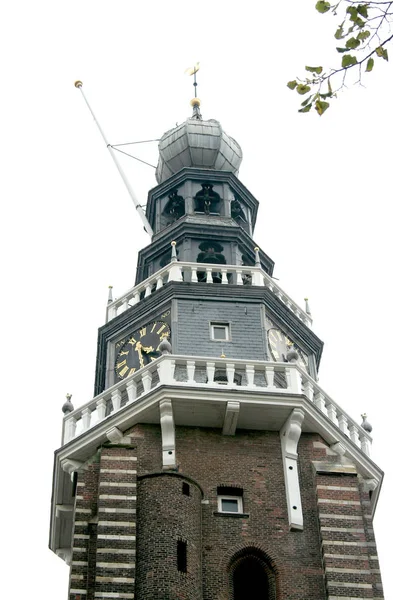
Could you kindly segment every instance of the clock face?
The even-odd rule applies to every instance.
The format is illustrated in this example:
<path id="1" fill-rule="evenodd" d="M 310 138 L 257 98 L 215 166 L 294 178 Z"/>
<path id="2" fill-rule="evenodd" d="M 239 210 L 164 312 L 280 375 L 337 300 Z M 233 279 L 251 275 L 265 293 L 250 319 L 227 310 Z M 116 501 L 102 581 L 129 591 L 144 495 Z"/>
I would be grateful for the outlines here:
<path id="1" fill-rule="evenodd" d="M 271 327 L 268 331 L 268 342 L 270 353 L 274 361 L 279 362 L 288 362 L 287 355 L 290 350 L 295 350 L 299 357 L 298 364 L 308 371 L 308 360 L 307 356 L 286 334 L 276 327 Z"/>
<path id="2" fill-rule="evenodd" d="M 115 376 L 117 381 L 123 380 L 134 373 L 139 369 L 156 360 L 161 354 L 158 348 L 162 340 L 170 337 L 170 328 L 168 322 L 157 320 L 149 323 L 134 332 L 116 344 L 118 351 L 115 360 Z"/>

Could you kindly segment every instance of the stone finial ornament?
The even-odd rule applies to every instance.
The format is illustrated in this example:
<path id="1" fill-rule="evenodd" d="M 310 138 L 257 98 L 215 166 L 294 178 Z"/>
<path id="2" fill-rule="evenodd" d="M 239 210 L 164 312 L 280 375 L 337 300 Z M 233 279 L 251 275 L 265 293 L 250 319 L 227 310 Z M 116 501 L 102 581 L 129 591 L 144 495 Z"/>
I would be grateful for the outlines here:
<path id="1" fill-rule="evenodd" d="M 311 313 L 309 305 L 308 298 L 304 298 L 305 304 L 305 310 L 306 314 L 310 316 L 311 318 Z"/>
<path id="2" fill-rule="evenodd" d="M 291 363 L 295 363 L 298 361 L 299 357 L 299 355 L 297 351 L 293 348 L 292 348 L 288 351 L 287 356 L 287 361 Z"/>
<path id="3" fill-rule="evenodd" d="M 172 248 L 171 255 L 171 262 L 173 262 L 177 261 L 176 244 L 175 240 L 174 242 L 173 240 L 171 243 Z"/>
<path id="4" fill-rule="evenodd" d="M 361 416 L 363 420 L 361 424 L 361 427 L 366 431 L 369 433 L 371 433 L 372 429 L 372 427 L 370 423 L 368 422 L 366 413 L 362 413 Z"/>
<path id="5" fill-rule="evenodd" d="M 108 288 L 109 289 L 108 294 L 108 299 L 107 304 L 109 304 L 113 302 L 113 297 L 112 292 L 113 286 L 111 285 L 109 285 Z"/>
<path id="6" fill-rule="evenodd" d="M 163 355 L 171 354 L 172 352 L 172 347 L 168 339 L 165 337 L 160 343 L 158 347 L 158 351 Z"/>
<path id="7" fill-rule="evenodd" d="M 74 407 L 72 403 L 71 402 L 72 394 L 67 393 L 66 396 L 66 402 L 63 404 L 62 409 L 62 410 L 65 416 L 74 410 Z"/>
<path id="8" fill-rule="evenodd" d="M 259 251 L 259 247 L 255 247 L 254 249 L 255 255 L 255 267 L 257 267 L 261 268 L 261 265 Z"/>

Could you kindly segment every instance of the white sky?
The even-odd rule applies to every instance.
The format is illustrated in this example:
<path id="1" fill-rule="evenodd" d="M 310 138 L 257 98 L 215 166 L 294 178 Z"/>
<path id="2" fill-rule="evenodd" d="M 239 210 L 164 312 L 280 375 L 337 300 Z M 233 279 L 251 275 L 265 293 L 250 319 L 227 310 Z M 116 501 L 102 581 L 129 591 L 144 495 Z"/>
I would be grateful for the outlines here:
<path id="1" fill-rule="evenodd" d="M 314 1 L 269 3 L 244 2 L 130 2 L 22 0 L 2 6 L 0 17 L 0 48 L 2 60 L 0 130 L 1 198 L 5 217 L 1 221 L 3 366 L 3 495 L 3 574 L 0 592 L 16 598 L 26 595 L 43 600 L 66 600 L 68 567 L 47 549 L 53 453 L 60 441 L 62 406 L 66 392 L 72 392 L 76 407 L 92 398 L 97 330 L 104 320 L 108 284 L 113 284 L 116 297 L 133 285 L 137 251 L 149 241 L 80 94 L 73 86 L 74 79 L 83 79 L 84 89 L 111 144 L 155 138 L 191 114 L 192 79 L 184 75 L 185 68 L 200 60 L 199 93 L 203 118 L 216 118 L 241 145 L 245 156 L 239 177 L 261 203 L 254 239 L 276 262 L 275 274 L 283 288 L 302 305 L 303 296 L 309 296 L 316 334 L 326 342 L 320 374 L 320 385 L 355 419 L 365 410 L 374 428 L 373 459 L 387 472 L 375 522 L 386 599 L 393 596 L 393 572 L 390 566 L 392 526 L 390 518 L 393 470 L 388 452 L 392 418 L 392 340 L 391 229 L 392 175 L 391 164 L 393 64 L 377 60 L 375 70 L 364 79 L 367 88 L 348 89 L 323 117 L 297 114 L 298 98 L 285 85 L 307 65 L 333 61 L 335 21 L 314 11 Z M 153 169 L 126 158 L 125 168 L 143 203 L 155 182 Z M 155 163 L 155 144 L 130 150 Z"/>

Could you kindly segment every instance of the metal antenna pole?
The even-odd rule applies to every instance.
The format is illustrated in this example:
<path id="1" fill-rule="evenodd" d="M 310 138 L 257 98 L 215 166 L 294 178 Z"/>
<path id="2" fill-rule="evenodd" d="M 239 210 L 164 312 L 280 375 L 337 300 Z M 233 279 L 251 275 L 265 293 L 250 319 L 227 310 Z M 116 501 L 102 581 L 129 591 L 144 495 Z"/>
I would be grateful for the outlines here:
<path id="1" fill-rule="evenodd" d="M 111 145 L 107 140 L 105 135 L 92 110 L 86 98 L 82 89 L 82 85 L 83 85 L 81 81 L 75 81 L 75 87 L 79 89 L 94 120 L 108 149 L 111 156 L 127 189 L 128 192 L 143 222 L 146 232 L 151 236 L 153 236 L 153 231 L 147 219 L 144 211 L 137 198 L 135 193 L 128 180 L 121 166 L 118 162 L 113 149 Z"/>

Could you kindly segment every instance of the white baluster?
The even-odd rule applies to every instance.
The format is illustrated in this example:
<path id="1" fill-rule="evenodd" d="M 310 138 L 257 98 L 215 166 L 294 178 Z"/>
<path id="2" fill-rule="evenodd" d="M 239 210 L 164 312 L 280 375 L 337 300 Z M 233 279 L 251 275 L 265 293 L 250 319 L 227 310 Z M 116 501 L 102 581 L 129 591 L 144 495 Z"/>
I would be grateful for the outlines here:
<path id="1" fill-rule="evenodd" d="M 91 417 L 91 410 L 87 407 L 82 410 L 82 417 L 83 431 L 87 431 L 90 427 Z"/>
<path id="2" fill-rule="evenodd" d="M 275 387 L 274 382 L 274 366 L 266 366 L 265 369 L 265 374 L 267 382 L 267 387 L 269 388 L 273 388 Z"/>
<path id="3" fill-rule="evenodd" d="M 226 366 L 226 372 L 228 383 L 228 385 L 234 385 L 235 366 L 234 363 L 227 363 Z"/>
<path id="4" fill-rule="evenodd" d="M 274 291 L 272 282 L 271 281 L 267 276 L 263 276 L 264 285 L 269 289 L 272 291 Z"/>
<path id="5" fill-rule="evenodd" d="M 128 300 L 127 298 L 122 302 L 121 307 L 121 312 L 125 312 L 128 308 Z"/>
<path id="6" fill-rule="evenodd" d="M 142 380 L 143 388 L 145 393 L 151 390 L 152 378 L 152 374 L 150 371 L 146 371 L 142 373 Z"/>
<path id="7" fill-rule="evenodd" d="M 157 366 L 157 370 L 159 378 L 161 384 L 170 384 L 174 383 L 175 360 L 166 356 Z"/>
<path id="8" fill-rule="evenodd" d="M 109 306 L 107 310 L 107 319 L 108 321 L 112 319 L 117 316 L 117 306 L 113 304 Z"/>
<path id="9" fill-rule="evenodd" d="M 301 393 L 301 378 L 299 372 L 295 366 L 285 367 L 285 371 L 288 390 L 292 392 L 297 394 Z"/>
<path id="10" fill-rule="evenodd" d="M 314 403 L 317 407 L 317 408 L 323 412 L 325 412 L 325 406 L 324 395 L 319 391 L 317 391 L 314 397 Z"/>
<path id="11" fill-rule="evenodd" d="M 313 402 L 314 398 L 314 387 L 312 383 L 312 382 L 307 379 L 304 380 L 303 387 L 304 393 L 308 399 L 312 402 Z"/>
<path id="12" fill-rule="evenodd" d="M 198 281 L 197 273 L 197 269 L 196 267 L 192 267 L 191 270 L 191 282 L 193 283 L 197 283 Z"/>
<path id="13" fill-rule="evenodd" d="M 140 292 L 138 291 L 136 292 L 135 292 L 134 296 L 135 304 L 139 303 L 140 301 Z"/>
<path id="14" fill-rule="evenodd" d="M 151 295 L 152 289 L 151 283 L 149 283 L 146 285 L 145 292 L 145 297 L 147 297 Z"/>
<path id="15" fill-rule="evenodd" d="M 195 361 L 189 361 L 188 359 L 187 364 L 187 378 L 188 383 L 195 383 L 195 378 L 194 380 L 195 372 Z"/>
<path id="16" fill-rule="evenodd" d="M 368 438 L 365 435 L 361 434 L 360 433 L 359 439 L 360 437 L 361 450 L 368 456 L 370 456 L 370 446 Z"/>
<path id="17" fill-rule="evenodd" d="M 121 393 L 119 389 L 115 389 L 111 394 L 111 398 L 113 407 L 113 412 L 115 412 L 120 409 L 121 401 Z"/>
<path id="18" fill-rule="evenodd" d="M 247 364 L 246 367 L 247 386 L 250 387 L 255 387 L 254 378 L 255 374 L 255 370 L 254 365 Z"/>
<path id="19" fill-rule="evenodd" d="M 212 273 L 212 269 L 211 267 L 207 267 L 206 270 L 206 283 L 213 283 Z"/>
<path id="20" fill-rule="evenodd" d="M 96 405 L 98 421 L 102 421 L 105 417 L 107 400 L 105 398 L 101 398 L 97 401 Z"/>
<path id="21" fill-rule="evenodd" d="M 263 286 L 264 284 L 264 280 L 262 272 L 259 270 L 253 270 L 251 276 L 252 274 L 252 285 L 255 286 Z"/>
<path id="22" fill-rule="evenodd" d="M 240 269 L 236 269 L 236 285 L 243 285 L 242 272 L 242 270 Z"/>
<path id="23" fill-rule="evenodd" d="M 163 287 L 163 280 L 162 275 L 158 275 L 160 276 L 157 276 L 157 280 L 156 287 L 157 290 Z"/>
<path id="24" fill-rule="evenodd" d="M 130 403 L 134 401 L 137 397 L 137 386 L 136 381 L 133 379 L 129 381 L 127 381 L 126 387 L 128 398 L 128 402 L 126 403 Z"/>
<path id="25" fill-rule="evenodd" d="M 222 279 L 222 284 L 228 284 L 227 271 L 227 269 L 221 269 Z"/>
<path id="26" fill-rule="evenodd" d="M 338 415 L 338 424 L 340 429 L 344 434 L 348 436 L 349 432 L 348 431 L 348 424 L 347 419 L 343 414 L 339 414 L 341 415 Z"/>
<path id="27" fill-rule="evenodd" d="M 349 426 L 349 430 L 350 438 L 356 445 L 359 445 L 359 441 L 358 430 L 357 426 L 354 424 L 353 424 Z"/>
<path id="28" fill-rule="evenodd" d="M 71 417 L 67 419 L 66 424 L 66 430 L 65 434 L 66 441 L 70 441 L 71 440 L 75 437 L 76 427 L 77 422 L 75 417 Z"/>
<path id="29" fill-rule="evenodd" d="M 213 362 L 207 362 L 206 365 L 206 370 L 207 374 L 208 384 L 210 384 L 214 383 L 215 365 L 215 363 Z"/>
<path id="30" fill-rule="evenodd" d="M 337 418 L 337 414 L 336 407 L 331 403 L 330 402 L 327 406 L 327 414 L 330 420 L 336 425 L 338 424 Z"/>

